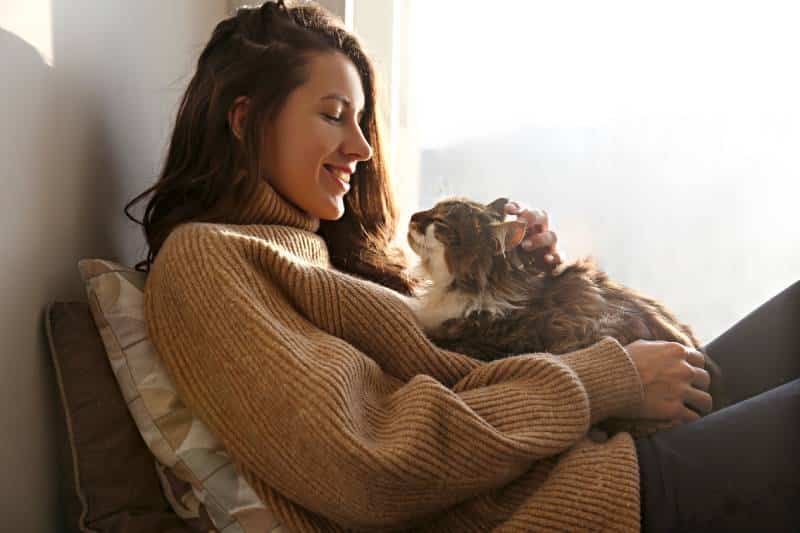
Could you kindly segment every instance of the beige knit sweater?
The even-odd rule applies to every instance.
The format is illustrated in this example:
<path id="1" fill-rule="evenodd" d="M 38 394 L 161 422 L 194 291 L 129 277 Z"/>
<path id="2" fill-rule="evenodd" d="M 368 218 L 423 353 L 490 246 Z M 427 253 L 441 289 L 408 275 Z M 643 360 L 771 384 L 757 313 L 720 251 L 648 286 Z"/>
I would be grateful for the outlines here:
<path id="1" fill-rule="evenodd" d="M 302 213 L 265 185 L 248 207 L 228 224 L 190 223 L 177 227 L 165 242 L 152 267 L 145 290 L 146 318 L 151 339 L 168 369 L 183 400 L 218 437 L 260 497 L 292 531 L 389 530 L 412 528 L 425 531 L 639 531 L 640 509 L 638 462 L 632 437 L 624 432 L 602 444 L 586 437 L 590 425 L 609 416 L 631 416 L 644 396 L 637 370 L 625 350 L 612 338 L 567 355 L 527 354 L 487 363 L 437 348 L 428 341 L 400 297 L 388 289 L 341 272 L 330 266 L 325 243 L 315 232 L 320 222 Z"/>

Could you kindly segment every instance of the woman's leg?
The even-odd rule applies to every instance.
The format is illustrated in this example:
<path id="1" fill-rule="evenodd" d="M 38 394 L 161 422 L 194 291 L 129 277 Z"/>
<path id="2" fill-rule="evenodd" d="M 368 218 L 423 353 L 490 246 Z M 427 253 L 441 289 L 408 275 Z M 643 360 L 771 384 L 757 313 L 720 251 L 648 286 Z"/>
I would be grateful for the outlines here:
<path id="1" fill-rule="evenodd" d="M 636 441 L 639 458 L 642 493 L 642 522 L 644 531 L 777 531 L 800 530 L 800 425 L 800 283 L 796 283 L 750 314 L 706 347 L 706 351 L 721 367 L 730 406 L 698 420 Z"/>
<path id="2" fill-rule="evenodd" d="M 800 378 L 791 382 L 711 414 L 701 419 L 635 441 L 639 460 L 642 496 L 642 531 L 647 532 L 675 531 L 684 532 L 749 531 L 767 532 L 800 531 L 800 401 Z"/>
<path id="3" fill-rule="evenodd" d="M 729 405 L 749 398 L 800 377 L 800 282 L 796 282 L 748 315 L 705 347 L 706 353 L 720 365 L 722 372 L 722 379 Z"/>

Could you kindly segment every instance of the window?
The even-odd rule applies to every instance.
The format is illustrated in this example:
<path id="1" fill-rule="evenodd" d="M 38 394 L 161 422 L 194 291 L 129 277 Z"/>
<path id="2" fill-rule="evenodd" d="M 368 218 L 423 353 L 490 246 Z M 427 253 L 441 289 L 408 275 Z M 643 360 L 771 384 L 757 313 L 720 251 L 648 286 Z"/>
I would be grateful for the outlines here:
<path id="1" fill-rule="evenodd" d="M 800 156 L 800 72 L 795 67 L 800 41 L 789 6 L 760 2 L 566 2 L 506 1 L 500 3 L 446 0 L 426 1 L 408 0 L 404 5 L 400 58 L 391 64 L 402 72 L 398 106 L 404 106 L 392 130 L 402 178 L 411 192 L 407 212 L 430 206 L 443 195 L 460 194 L 485 202 L 504 195 L 549 211 L 568 258 L 591 254 L 616 280 L 662 300 L 708 342 L 762 302 L 800 278 Z"/>

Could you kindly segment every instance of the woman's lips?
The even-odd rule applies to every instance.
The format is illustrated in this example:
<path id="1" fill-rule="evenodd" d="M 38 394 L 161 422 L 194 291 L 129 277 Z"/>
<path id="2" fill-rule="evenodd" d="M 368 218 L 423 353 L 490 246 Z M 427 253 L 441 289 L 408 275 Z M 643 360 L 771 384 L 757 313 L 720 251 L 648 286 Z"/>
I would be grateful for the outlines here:
<path id="1" fill-rule="evenodd" d="M 324 165 L 325 170 L 327 174 L 338 186 L 345 193 L 349 191 L 350 187 L 349 178 L 350 176 L 343 172 L 334 168 Z M 346 176 L 347 180 L 344 179 Z"/>
<path id="2" fill-rule="evenodd" d="M 342 169 L 328 165 L 324 165 L 327 170 L 334 176 L 346 183 L 349 183 L 351 178 L 350 174 Z"/>

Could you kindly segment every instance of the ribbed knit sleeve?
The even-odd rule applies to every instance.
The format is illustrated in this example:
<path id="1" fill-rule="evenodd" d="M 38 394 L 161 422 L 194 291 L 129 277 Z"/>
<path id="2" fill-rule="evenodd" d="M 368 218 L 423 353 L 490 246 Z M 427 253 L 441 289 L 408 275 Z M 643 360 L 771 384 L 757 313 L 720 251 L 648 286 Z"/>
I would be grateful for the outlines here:
<path id="1" fill-rule="evenodd" d="M 518 525 L 521 531 L 537 523 L 573 528 L 637 530 L 638 526 L 638 471 L 631 438 L 624 433 L 601 445 L 584 439 L 590 424 L 609 416 L 624 416 L 638 407 L 643 394 L 633 363 L 617 342 L 609 339 L 582 351 L 558 357 L 547 354 L 527 354 L 487 363 L 436 348 L 425 338 L 403 301 L 386 288 L 337 272 L 314 260 L 313 245 L 280 230 L 223 230 L 200 224 L 180 227 L 167 239 L 148 277 L 145 293 L 146 319 L 151 339 L 174 381 L 181 398 L 217 435 L 261 497 L 297 528 L 382 530 L 438 524 L 443 531 Z M 493 503 L 504 488 L 514 487 L 505 503 Z"/>

